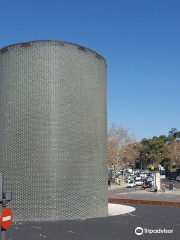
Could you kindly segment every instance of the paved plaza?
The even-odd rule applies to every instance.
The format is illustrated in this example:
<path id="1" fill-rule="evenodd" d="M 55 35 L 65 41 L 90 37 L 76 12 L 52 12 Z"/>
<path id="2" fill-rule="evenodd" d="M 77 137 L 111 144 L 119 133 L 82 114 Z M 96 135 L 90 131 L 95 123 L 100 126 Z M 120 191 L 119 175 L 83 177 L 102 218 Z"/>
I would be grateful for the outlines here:
<path id="1" fill-rule="evenodd" d="M 151 206 L 145 205 L 130 205 L 136 208 L 136 211 L 130 213 L 117 216 L 102 218 L 72 221 L 62 221 L 40 222 L 21 222 L 13 223 L 12 227 L 7 231 L 7 240 L 41 240 L 43 239 L 48 240 L 114 240 L 114 239 L 118 240 L 145 239 L 154 240 L 158 239 L 169 240 L 178 240 L 180 233 L 180 208 L 174 207 Z M 145 232 L 142 236 L 135 235 L 135 228 L 140 227 L 147 229 L 168 229 L 173 230 L 173 233 L 154 233 L 150 234 Z"/>

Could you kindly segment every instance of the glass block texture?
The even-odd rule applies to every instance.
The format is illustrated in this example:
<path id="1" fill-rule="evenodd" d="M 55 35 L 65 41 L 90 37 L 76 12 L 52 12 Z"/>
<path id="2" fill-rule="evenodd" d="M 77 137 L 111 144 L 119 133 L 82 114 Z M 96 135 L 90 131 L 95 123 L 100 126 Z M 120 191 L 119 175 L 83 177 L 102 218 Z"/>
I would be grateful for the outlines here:
<path id="1" fill-rule="evenodd" d="M 71 43 L 55 41 L 36 41 L 32 42 L 12 45 L 2 49 L 0 55 L 0 172 L 5 174 L 5 189 L 13 191 L 13 200 L 10 206 L 13 212 L 14 220 L 29 221 L 39 220 L 82 219 L 107 216 L 108 207 L 107 186 L 107 130 L 106 107 L 106 63 L 103 57 L 89 49 Z"/>

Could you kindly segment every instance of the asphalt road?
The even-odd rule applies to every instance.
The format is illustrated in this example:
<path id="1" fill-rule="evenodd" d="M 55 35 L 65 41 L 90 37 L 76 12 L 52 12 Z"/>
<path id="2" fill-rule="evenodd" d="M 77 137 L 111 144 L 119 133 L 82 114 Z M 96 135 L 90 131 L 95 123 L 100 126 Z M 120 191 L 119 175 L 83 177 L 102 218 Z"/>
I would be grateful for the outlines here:
<path id="1" fill-rule="evenodd" d="M 7 231 L 7 240 L 41 240 L 43 239 L 50 240 L 116 240 L 121 239 L 119 240 L 149 239 L 178 240 L 180 233 L 180 208 L 172 207 L 153 206 L 141 205 L 134 205 L 136 211 L 128 214 L 112 217 L 101 218 L 84 220 L 76 221 L 63 221 L 41 222 L 21 222 L 13 223 L 12 227 Z M 173 233 L 151 233 L 153 234 L 145 233 L 139 237 L 135 233 L 135 228 L 140 227 L 148 229 L 164 229 L 173 230 Z"/>
<path id="2" fill-rule="evenodd" d="M 120 186 L 116 184 L 112 184 L 112 187 L 109 187 L 108 190 L 108 197 L 111 198 L 133 199 L 142 200 L 154 200 L 159 201 L 176 202 L 180 202 L 180 183 L 174 181 L 175 185 L 175 190 L 171 191 L 170 191 L 168 187 L 165 192 L 160 192 L 156 193 L 151 189 L 141 190 L 141 188 L 142 187 L 138 186 L 134 188 L 127 188 L 127 186 L 121 187 Z M 161 179 L 161 183 L 164 185 L 168 186 L 170 181 L 167 179 Z"/>

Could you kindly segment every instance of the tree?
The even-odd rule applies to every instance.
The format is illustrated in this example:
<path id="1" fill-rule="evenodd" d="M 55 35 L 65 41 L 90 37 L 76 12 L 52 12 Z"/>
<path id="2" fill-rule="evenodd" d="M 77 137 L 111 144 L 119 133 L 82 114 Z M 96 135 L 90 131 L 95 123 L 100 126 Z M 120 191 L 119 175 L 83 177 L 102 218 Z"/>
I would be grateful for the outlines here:
<path id="1" fill-rule="evenodd" d="M 175 132 L 176 134 L 177 130 L 176 128 L 170 128 L 172 129 L 168 132 L 168 136 L 173 136 L 174 134 Z"/>
<path id="2" fill-rule="evenodd" d="M 161 135 L 160 137 L 154 137 L 151 139 L 142 139 L 141 143 L 142 145 L 140 149 L 140 153 L 139 157 L 137 161 L 137 165 L 142 168 L 143 167 L 148 167 L 149 164 L 152 164 L 156 166 L 154 167 L 158 167 L 158 166 L 163 159 L 167 152 L 166 145 L 167 139 L 165 135 Z"/>
<path id="3" fill-rule="evenodd" d="M 140 150 L 142 146 L 141 147 L 141 143 L 137 142 L 132 142 L 134 143 L 128 144 L 129 145 L 125 146 L 125 150 L 123 158 L 125 162 L 125 165 L 130 165 L 135 168 L 136 166 L 136 161 L 138 158 L 140 154 Z"/>
<path id="4" fill-rule="evenodd" d="M 112 124 L 108 131 L 108 161 L 114 164 L 123 164 L 127 165 L 127 163 L 134 162 L 134 160 L 138 154 L 138 150 L 135 146 L 136 142 L 135 138 L 133 134 L 130 134 L 128 129 L 121 127 L 123 126 L 119 126 L 116 124 Z"/>
<path id="5" fill-rule="evenodd" d="M 174 139 L 176 140 L 180 140 L 180 131 L 176 131 L 173 135 Z"/>
<path id="6" fill-rule="evenodd" d="M 172 129 L 168 132 L 167 143 L 167 144 L 171 144 L 174 140 L 179 138 L 180 137 L 180 133 L 178 132 L 176 128 L 170 128 Z"/>
<path id="7" fill-rule="evenodd" d="M 168 156 L 171 162 L 171 166 L 174 165 L 179 165 L 180 163 L 180 142 L 179 140 L 175 140 L 169 144 L 168 147 Z"/>
<path id="8" fill-rule="evenodd" d="M 137 142 L 133 134 L 130 134 L 128 129 L 126 129 L 116 124 L 112 124 L 108 131 L 108 159 L 110 163 L 116 164 L 120 164 L 126 166 L 130 165 L 135 166 L 139 168 L 147 168 L 149 164 L 153 164 L 157 169 L 160 164 L 166 167 L 171 167 L 175 164 L 180 167 L 180 132 L 176 128 L 172 128 L 169 132 L 167 137 L 166 135 L 155 136 L 149 139 L 143 138 L 141 142 Z"/>

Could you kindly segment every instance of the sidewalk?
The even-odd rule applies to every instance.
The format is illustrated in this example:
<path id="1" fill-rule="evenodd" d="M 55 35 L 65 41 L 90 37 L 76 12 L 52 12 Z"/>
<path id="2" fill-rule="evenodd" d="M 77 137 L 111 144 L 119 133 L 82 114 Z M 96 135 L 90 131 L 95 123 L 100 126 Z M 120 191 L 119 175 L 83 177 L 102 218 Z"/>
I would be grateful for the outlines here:
<path id="1" fill-rule="evenodd" d="M 108 216 L 115 216 L 125 214 L 130 213 L 136 210 L 134 207 L 124 205 L 120 204 L 116 204 L 108 203 Z"/>
<path id="2" fill-rule="evenodd" d="M 127 199 L 144 200 L 159 201 L 176 202 L 180 202 L 180 190 L 178 189 L 174 189 L 173 191 L 167 190 L 164 192 L 162 192 L 158 191 L 157 193 L 152 190 L 148 189 L 144 190 L 138 189 L 127 189 L 126 187 L 122 187 L 117 185 L 116 186 L 112 185 L 111 189 L 109 186 L 108 191 L 108 197 L 111 198 Z"/>

